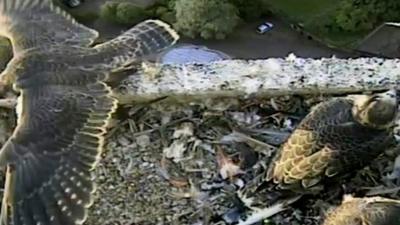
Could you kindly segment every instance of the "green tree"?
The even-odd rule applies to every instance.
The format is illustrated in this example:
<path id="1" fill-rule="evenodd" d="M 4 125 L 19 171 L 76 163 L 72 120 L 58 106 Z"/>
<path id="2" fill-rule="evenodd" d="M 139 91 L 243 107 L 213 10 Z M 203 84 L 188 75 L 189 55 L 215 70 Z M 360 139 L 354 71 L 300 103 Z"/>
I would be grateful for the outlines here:
<path id="1" fill-rule="evenodd" d="M 342 0 L 341 5 L 335 18 L 335 22 L 337 26 L 343 30 L 348 31 L 364 31 L 373 29 L 376 26 L 383 22 L 392 21 L 396 21 L 400 20 L 400 0 Z"/>
<path id="2" fill-rule="evenodd" d="M 232 4 L 236 6 L 239 11 L 239 14 L 242 19 L 246 21 L 252 21 L 260 18 L 262 15 L 267 13 L 267 11 L 265 5 L 262 0 L 229 0 Z"/>
<path id="3" fill-rule="evenodd" d="M 0 37 L 0 70 L 3 70 L 7 64 L 11 59 L 13 55 L 12 48 L 12 46 L 10 40 L 4 37 Z"/>
<path id="4" fill-rule="evenodd" d="M 175 3 L 176 19 L 175 28 L 184 35 L 191 37 L 199 36 L 205 39 L 209 39 L 214 38 L 219 39 L 223 39 L 234 30 L 239 21 L 238 12 L 235 6 L 224 0 L 177 0 Z"/>
<path id="5" fill-rule="evenodd" d="M 139 22 L 148 18 L 149 16 L 146 11 L 146 10 L 132 3 L 128 2 L 107 2 L 102 6 L 101 11 L 101 16 L 104 20 L 109 21 L 115 23 L 126 25 L 133 25 Z"/>
<path id="6" fill-rule="evenodd" d="M 175 4 L 176 0 L 158 0 L 155 5 L 156 7 L 159 6 L 167 7 L 169 10 L 170 11 L 174 11 Z"/>
<path id="7" fill-rule="evenodd" d="M 116 20 L 117 8 L 119 3 L 113 2 L 107 2 L 101 6 L 101 9 L 100 14 L 101 18 L 107 21 L 114 22 L 116 22 L 117 18 Z"/>
<path id="8" fill-rule="evenodd" d="M 175 16 L 175 12 L 172 10 L 174 9 L 170 10 L 167 6 L 163 5 L 159 5 L 151 9 L 149 9 L 150 14 L 151 12 L 152 17 L 158 18 L 162 20 L 171 24 L 175 23 L 176 21 Z"/>

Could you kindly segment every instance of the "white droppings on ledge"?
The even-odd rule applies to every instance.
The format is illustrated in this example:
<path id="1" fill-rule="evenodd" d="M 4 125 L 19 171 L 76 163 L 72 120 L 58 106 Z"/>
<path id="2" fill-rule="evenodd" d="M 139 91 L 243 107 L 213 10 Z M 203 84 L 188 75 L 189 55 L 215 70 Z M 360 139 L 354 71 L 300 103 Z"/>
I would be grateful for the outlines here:
<path id="1" fill-rule="evenodd" d="M 122 102 L 147 100 L 165 96 L 192 98 L 208 98 L 232 96 L 267 95 L 272 96 L 296 94 L 334 94 L 353 93 L 368 90 L 383 90 L 394 86 L 399 87 L 400 83 L 400 59 L 365 58 L 351 59 L 324 58 L 314 59 L 298 58 L 292 54 L 285 58 L 274 58 L 254 60 L 231 60 L 217 61 L 207 64 L 199 64 L 165 65 L 160 68 L 155 76 L 139 75 L 132 75 L 122 82 L 120 89 L 116 89 L 117 95 Z"/>

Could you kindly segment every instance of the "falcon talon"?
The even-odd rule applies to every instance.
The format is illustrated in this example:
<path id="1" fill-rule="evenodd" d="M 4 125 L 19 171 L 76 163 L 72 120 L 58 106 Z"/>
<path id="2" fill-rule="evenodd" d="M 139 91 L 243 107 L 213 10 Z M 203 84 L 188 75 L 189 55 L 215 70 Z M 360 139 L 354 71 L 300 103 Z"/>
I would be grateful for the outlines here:
<path id="1" fill-rule="evenodd" d="M 14 109 L 16 107 L 17 103 L 17 98 L 16 98 L 10 97 L 12 98 L 8 98 L 0 99 L 0 107 L 3 108 Z"/>
<path id="2" fill-rule="evenodd" d="M 159 76 L 161 69 L 161 67 L 155 63 L 147 62 L 142 62 L 141 67 L 142 65 L 143 75 L 144 75 L 150 80 L 154 80 Z"/>

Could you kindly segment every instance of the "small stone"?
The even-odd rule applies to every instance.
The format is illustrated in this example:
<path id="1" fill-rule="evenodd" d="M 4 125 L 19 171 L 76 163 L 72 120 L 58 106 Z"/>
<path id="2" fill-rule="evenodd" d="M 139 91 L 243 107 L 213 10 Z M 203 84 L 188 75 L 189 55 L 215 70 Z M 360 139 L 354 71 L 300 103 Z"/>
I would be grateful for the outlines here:
<path id="1" fill-rule="evenodd" d="M 125 137 L 121 135 L 121 136 L 118 137 L 118 143 L 122 146 L 126 146 L 130 144 L 130 141 Z"/>
<path id="2" fill-rule="evenodd" d="M 144 148 L 150 145 L 150 137 L 147 135 L 141 135 L 136 137 L 136 142 L 138 146 Z"/>

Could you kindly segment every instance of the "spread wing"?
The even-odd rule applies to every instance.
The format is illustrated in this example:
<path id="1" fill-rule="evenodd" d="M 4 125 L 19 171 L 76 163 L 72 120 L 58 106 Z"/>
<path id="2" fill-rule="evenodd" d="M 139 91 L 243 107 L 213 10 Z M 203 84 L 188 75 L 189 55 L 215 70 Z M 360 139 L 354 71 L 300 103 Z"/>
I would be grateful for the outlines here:
<path id="1" fill-rule="evenodd" d="M 331 177 L 344 172 L 363 167 L 366 163 L 379 155 L 390 142 L 391 136 L 385 132 L 375 131 L 358 125 L 353 119 L 351 113 L 351 103 L 343 99 L 335 99 L 322 104 L 316 107 L 300 124 L 287 141 L 283 145 L 275 159 L 273 164 L 267 174 L 267 181 L 272 179 L 277 183 L 284 185 L 299 185 L 307 188 L 317 184 L 325 177 Z"/>
<path id="2" fill-rule="evenodd" d="M 179 38 L 179 36 L 176 31 L 171 28 L 168 24 L 160 20 L 151 20 L 146 20 L 138 24 L 112 40 L 106 42 L 95 46 L 94 48 L 98 50 L 100 55 L 107 60 L 108 65 L 114 68 L 128 65 L 134 62 L 139 61 L 141 57 L 157 53 L 175 44 Z"/>
<path id="3" fill-rule="evenodd" d="M 14 225 L 65 225 L 82 224 L 86 217 L 87 209 L 91 204 L 91 196 L 95 188 L 91 178 L 91 171 L 98 161 L 103 144 L 103 136 L 107 122 L 116 105 L 116 101 L 110 97 L 110 90 L 105 84 L 98 82 L 75 86 L 45 85 L 35 88 L 29 88 L 21 90 L 22 110 L 17 127 L 12 136 L 3 147 L 0 157 L 0 164 L 9 166 L 6 191 L 3 202 L 2 213 L 3 222 L 11 216 Z M 9 216 L 7 211 L 8 208 L 12 209 Z"/>
<path id="4" fill-rule="evenodd" d="M 69 15 L 53 4 L 51 0 L 0 0 L 0 34 L 7 37 L 11 40 L 14 49 L 14 53 L 18 53 L 19 51 L 35 47 L 47 47 L 53 45 L 63 44 L 81 46 L 87 46 L 93 43 L 98 36 L 98 32 L 80 24 Z"/>

